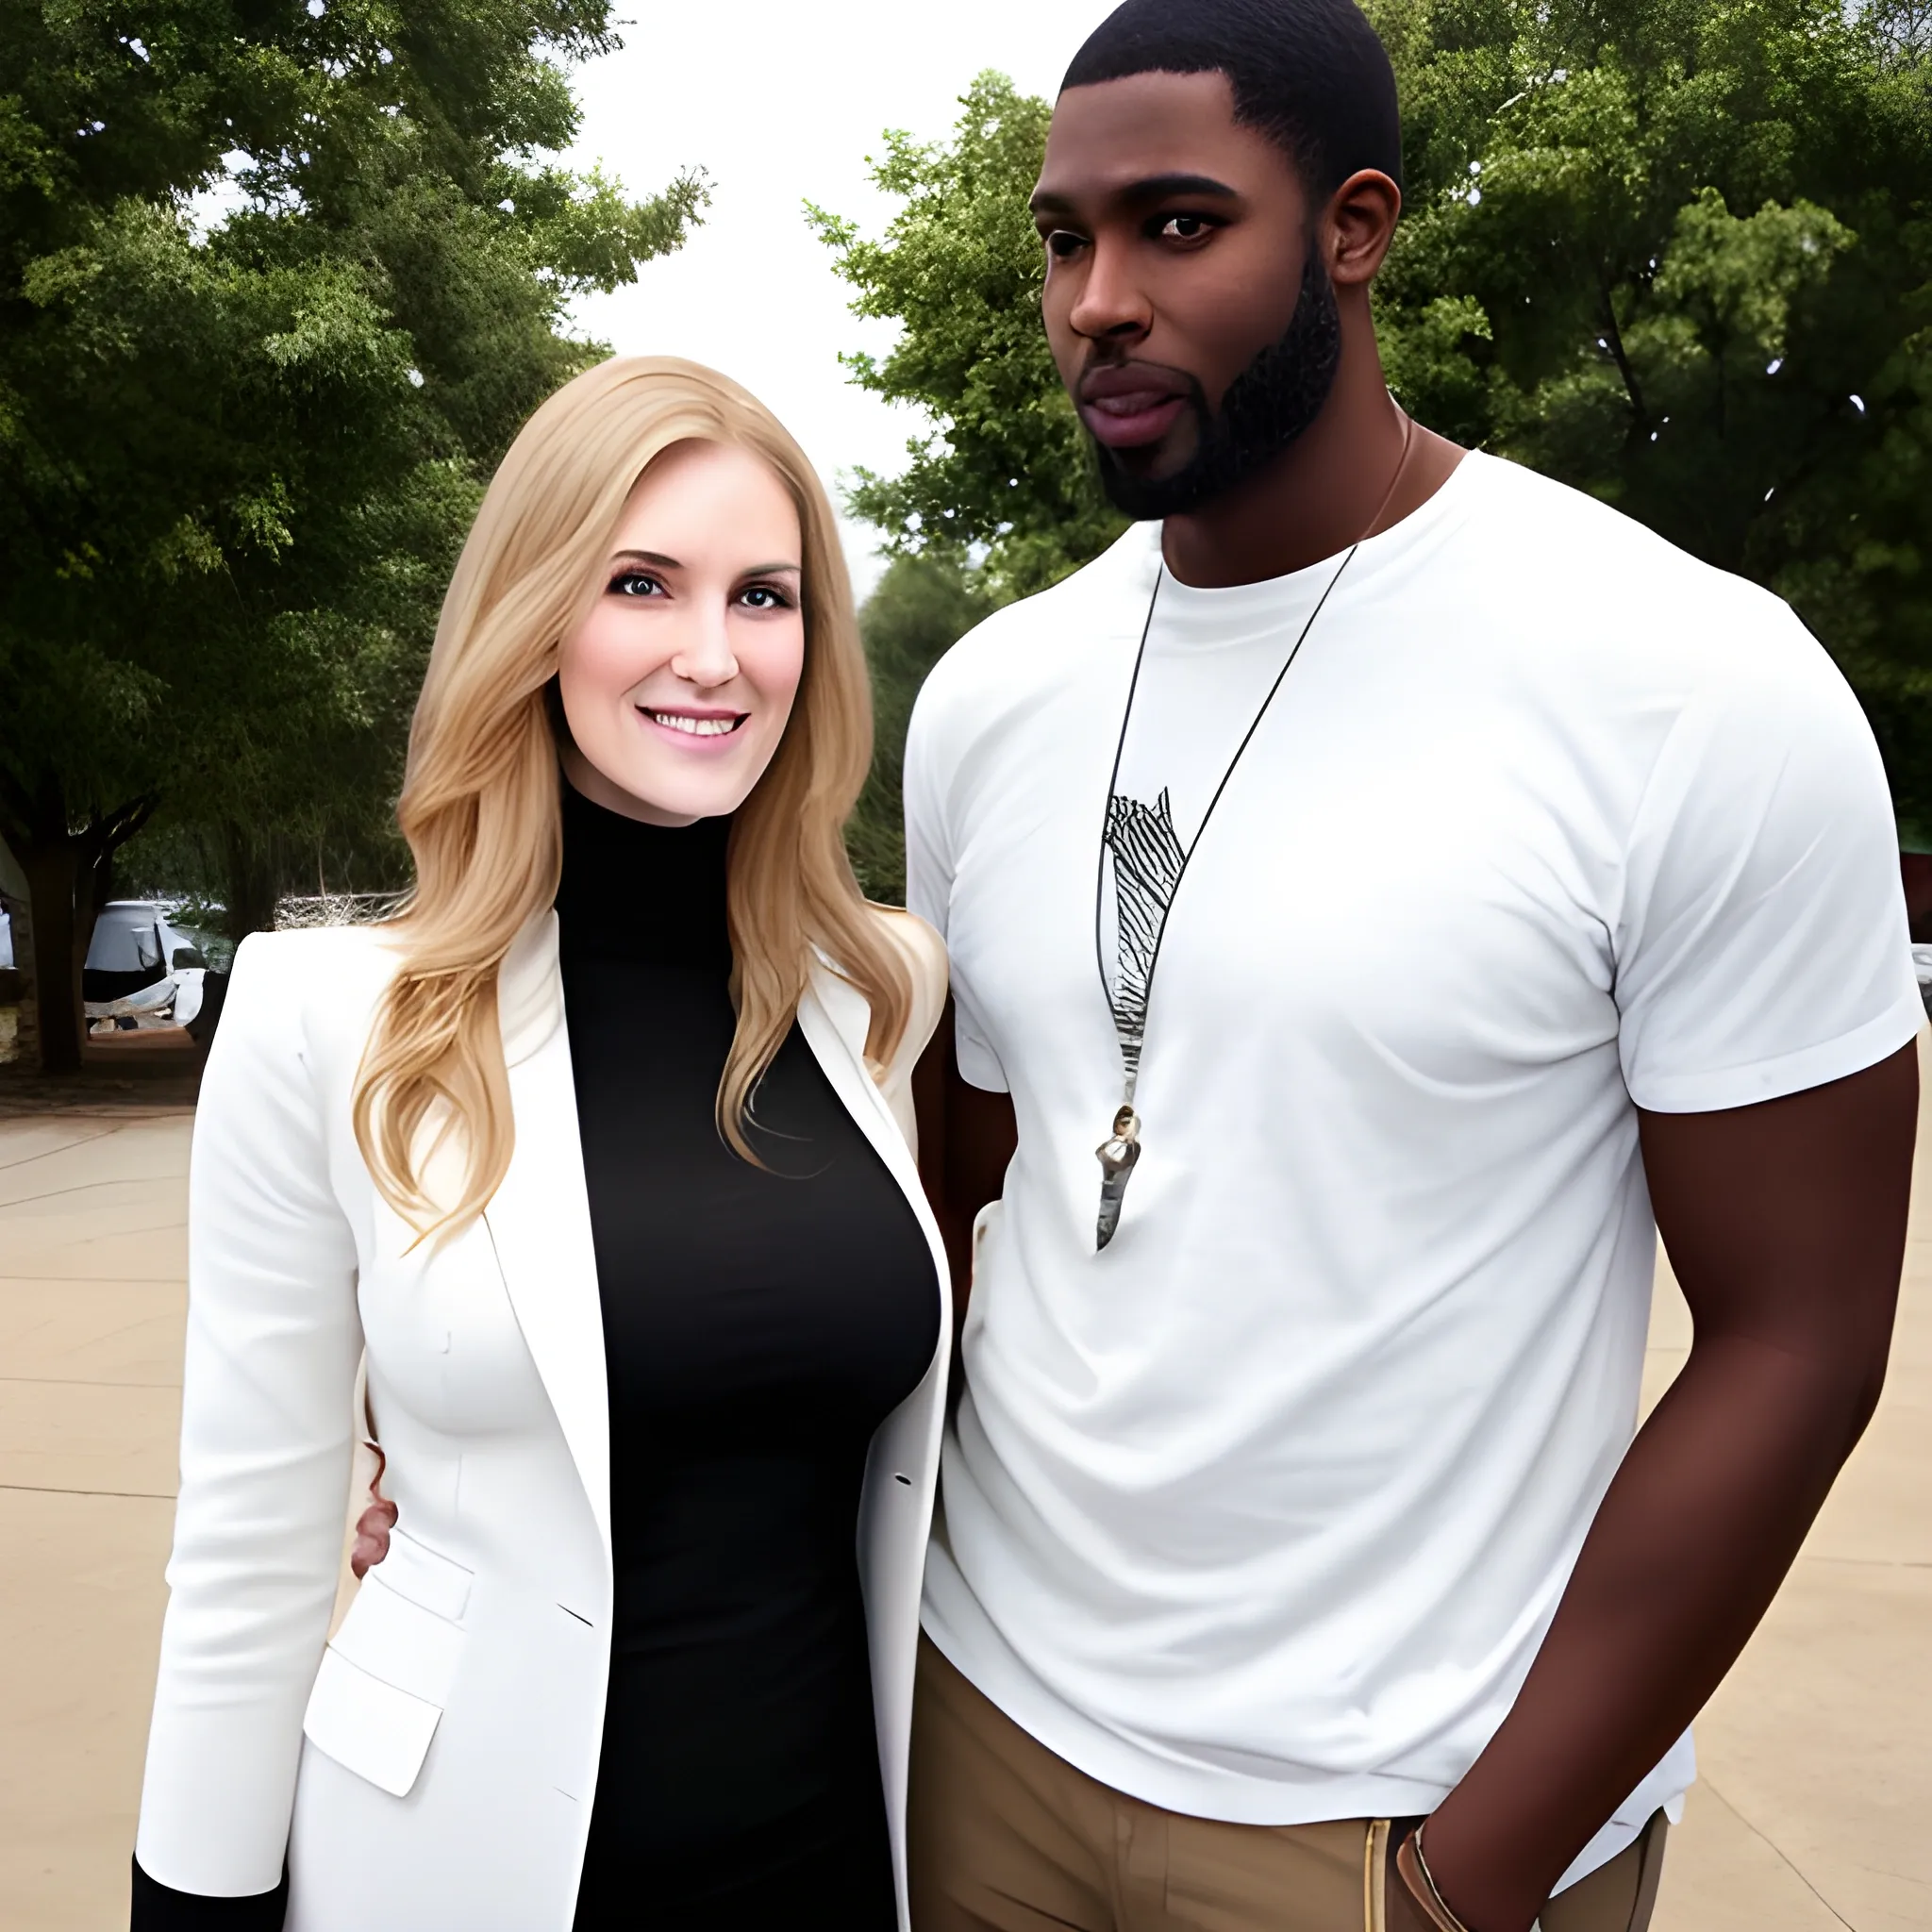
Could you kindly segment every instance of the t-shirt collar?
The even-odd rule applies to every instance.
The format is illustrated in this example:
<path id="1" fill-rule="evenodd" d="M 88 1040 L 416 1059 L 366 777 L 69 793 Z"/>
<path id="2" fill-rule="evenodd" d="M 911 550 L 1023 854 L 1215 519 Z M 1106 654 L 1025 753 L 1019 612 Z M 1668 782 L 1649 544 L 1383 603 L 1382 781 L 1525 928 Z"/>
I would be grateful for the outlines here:
<path id="1" fill-rule="evenodd" d="M 1214 588 L 1189 586 L 1168 573 L 1161 574 L 1156 632 L 1162 644 L 1197 648 L 1239 644 L 1278 635 L 1284 623 L 1306 616 L 1329 587 L 1347 554 L 1345 550 L 1295 572 L 1252 583 Z M 1430 541 L 1446 522 L 1460 517 L 1486 458 L 1471 451 L 1437 492 L 1406 518 L 1361 543 L 1336 594 L 1342 597 L 1402 561 Z M 1150 594 L 1160 559 L 1160 524 L 1140 525 L 1144 579 Z"/>

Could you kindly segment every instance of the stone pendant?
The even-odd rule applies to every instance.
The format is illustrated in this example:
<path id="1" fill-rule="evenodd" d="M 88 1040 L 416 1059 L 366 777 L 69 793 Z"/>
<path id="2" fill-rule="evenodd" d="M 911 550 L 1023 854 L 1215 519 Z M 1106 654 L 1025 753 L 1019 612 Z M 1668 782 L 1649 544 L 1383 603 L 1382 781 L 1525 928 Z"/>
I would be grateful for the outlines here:
<path id="1" fill-rule="evenodd" d="M 1140 1120 L 1131 1104 L 1124 1104 L 1116 1114 L 1111 1134 L 1095 1151 L 1103 1170 L 1103 1182 L 1096 1228 L 1096 1249 L 1108 1247 L 1119 1224 L 1126 1185 L 1141 1154 Z"/>

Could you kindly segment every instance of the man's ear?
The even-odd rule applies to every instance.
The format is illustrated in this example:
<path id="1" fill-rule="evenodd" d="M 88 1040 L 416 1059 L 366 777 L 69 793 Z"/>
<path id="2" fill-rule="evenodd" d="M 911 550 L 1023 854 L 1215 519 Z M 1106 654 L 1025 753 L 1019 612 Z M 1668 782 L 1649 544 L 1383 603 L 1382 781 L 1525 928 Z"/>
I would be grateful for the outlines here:
<path id="1" fill-rule="evenodd" d="M 1378 272 L 1391 243 L 1402 203 L 1401 190 L 1389 175 L 1373 169 L 1357 172 L 1335 192 L 1324 216 L 1324 234 L 1330 276 L 1338 288 L 1365 287 Z"/>

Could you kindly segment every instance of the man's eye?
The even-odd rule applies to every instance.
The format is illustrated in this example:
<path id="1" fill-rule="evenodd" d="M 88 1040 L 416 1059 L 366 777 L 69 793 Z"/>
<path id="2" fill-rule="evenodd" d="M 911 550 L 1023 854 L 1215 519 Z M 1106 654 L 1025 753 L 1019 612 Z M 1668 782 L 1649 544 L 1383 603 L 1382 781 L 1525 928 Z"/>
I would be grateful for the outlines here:
<path id="1" fill-rule="evenodd" d="M 1211 231 L 1214 225 L 1205 218 L 1194 214 L 1176 214 L 1165 217 L 1159 231 L 1162 238 L 1191 242 L 1202 238 Z"/>
<path id="2" fill-rule="evenodd" d="M 627 597 L 646 597 L 663 594 L 663 588 L 658 579 L 645 573 L 635 571 L 624 571 L 613 577 L 608 587 L 611 593 Z"/>
<path id="3" fill-rule="evenodd" d="M 1055 230 L 1044 234 L 1042 238 L 1045 248 L 1049 255 L 1058 258 L 1067 258 L 1079 251 L 1085 244 L 1085 238 L 1072 231 Z"/>

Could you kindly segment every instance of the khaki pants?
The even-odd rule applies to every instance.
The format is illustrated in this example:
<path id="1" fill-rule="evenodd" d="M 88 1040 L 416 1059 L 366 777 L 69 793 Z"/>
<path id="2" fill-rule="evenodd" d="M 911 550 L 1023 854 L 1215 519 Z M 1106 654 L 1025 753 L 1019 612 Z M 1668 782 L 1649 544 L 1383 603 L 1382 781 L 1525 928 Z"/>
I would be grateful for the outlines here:
<path id="1" fill-rule="evenodd" d="M 1385 1886 L 1391 1882 L 1387 1824 L 1349 1819 L 1289 1827 L 1249 1826 L 1183 1816 L 1119 1793 L 1069 1766 L 1004 1716 L 922 1637 L 911 1751 L 908 1824 L 912 1932 L 1382 1932 Z M 1660 1813 L 1632 1847 L 1550 1903 L 1541 1915 L 1542 1932 L 1645 1932 L 1655 1901 L 1667 1826 Z"/>

